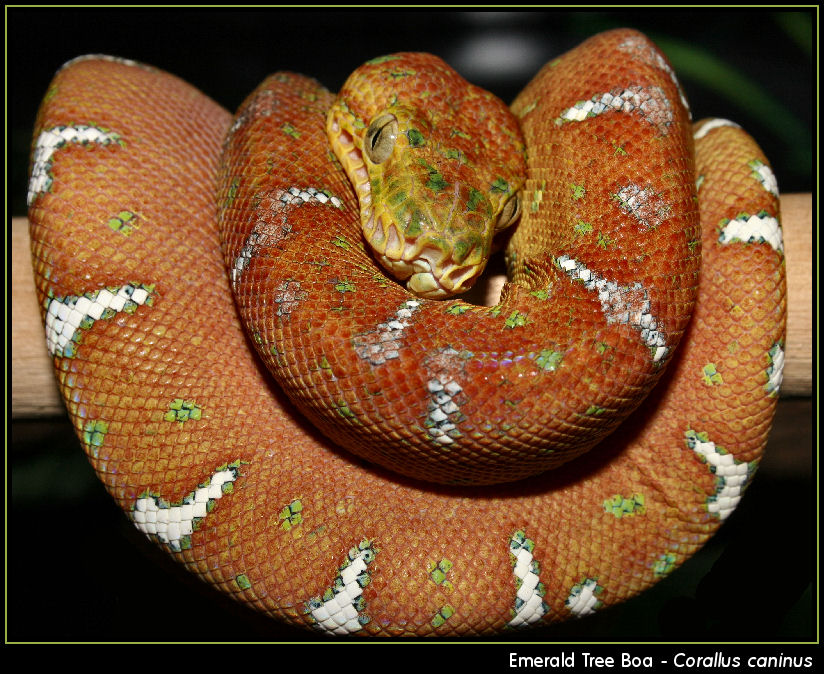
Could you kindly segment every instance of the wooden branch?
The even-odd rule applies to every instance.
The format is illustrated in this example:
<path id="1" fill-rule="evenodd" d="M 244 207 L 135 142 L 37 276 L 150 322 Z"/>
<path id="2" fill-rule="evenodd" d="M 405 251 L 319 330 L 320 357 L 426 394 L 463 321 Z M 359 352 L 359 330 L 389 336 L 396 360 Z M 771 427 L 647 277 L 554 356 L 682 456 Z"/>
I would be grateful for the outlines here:
<path id="1" fill-rule="evenodd" d="M 52 370 L 52 360 L 47 354 L 43 329 L 34 289 L 27 219 L 12 218 L 12 414 L 13 418 L 57 416 L 65 413 Z M 782 195 L 781 201 L 785 251 L 788 276 L 788 309 L 787 338 L 782 396 L 811 395 L 812 389 L 812 199 L 810 194 Z M 503 282 L 503 278 L 497 278 L 487 286 L 487 300 L 496 297 Z"/>

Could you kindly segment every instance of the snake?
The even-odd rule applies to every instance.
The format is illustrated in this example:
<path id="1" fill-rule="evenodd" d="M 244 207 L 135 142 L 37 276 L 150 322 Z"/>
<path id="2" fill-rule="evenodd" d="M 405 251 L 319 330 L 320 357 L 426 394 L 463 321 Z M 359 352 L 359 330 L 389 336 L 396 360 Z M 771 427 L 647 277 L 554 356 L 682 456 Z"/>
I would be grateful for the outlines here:
<path id="1" fill-rule="evenodd" d="M 786 281 L 776 178 L 756 142 L 729 119 L 694 122 L 672 65 L 650 39 L 631 28 L 600 33 L 544 66 L 509 107 L 430 54 L 401 52 L 375 58 L 356 69 L 336 95 L 307 76 L 282 71 L 268 77 L 232 115 L 188 83 L 156 68 L 118 57 L 88 55 L 66 63 L 55 75 L 38 112 L 32 146 L 28 200 L 33 264 L 46 341 L 69 416 L 95 473 L 132 523 L 194 575 L 238 601 L 276 620 L 332 636 L 460 636 L 508 633 L 600 612 L 651 587 L 694 555 L 733 512 L 758 468 L 777 402 L 784 360 Z M 500 249 L 509 273 L 498 303 L 486 307 L 459 298 Z"/>

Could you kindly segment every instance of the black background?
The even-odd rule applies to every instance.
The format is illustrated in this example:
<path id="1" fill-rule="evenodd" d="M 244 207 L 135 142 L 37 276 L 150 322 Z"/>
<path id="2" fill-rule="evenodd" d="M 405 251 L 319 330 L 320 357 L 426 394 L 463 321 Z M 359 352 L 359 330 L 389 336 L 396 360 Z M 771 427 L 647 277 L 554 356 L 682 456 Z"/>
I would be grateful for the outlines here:
<path id="1" fill-rule="evenodd" d="M 29 146 L 36 108 L 55 70 L 66 60 L 85 53 L 105 53 L 139 60 L 182 76 L 232 111 L 270 71 L 292 70 L 314 76 L 335 91 L 354 67 L 376 55 L 405 50 L 430 51 L 443 57 L 468 78 L 510 101 L 542 64 L 601 30 L 628 25 L 648 33 L 671 58 L 697 119 L 717 115 L 738 121 L 756 137 L 772 161 L 783 192 L 812 190 L 813 48 L 817 17 L 811 12 L 689 10 L 461 12 L 330 10 L 7 9 L 8 207 L 11 215 L 24 215 Z M 13 641 L 216 641 L 301 640 L 317 636 L 264 620 L 189 578 L 164 554 L 147 542 L 116 508 L 95 479 L 66 420 L 14 420 L 8 454 L 7 639 Z M 815 639 L 812 578 L 815 559 L 810 400 L 782 400 L 767 457 L 743 503 L 708 546 L 687 564 L 636 600 L 589 618 L 517 636 L 542 641 L 791 641 Z"/>

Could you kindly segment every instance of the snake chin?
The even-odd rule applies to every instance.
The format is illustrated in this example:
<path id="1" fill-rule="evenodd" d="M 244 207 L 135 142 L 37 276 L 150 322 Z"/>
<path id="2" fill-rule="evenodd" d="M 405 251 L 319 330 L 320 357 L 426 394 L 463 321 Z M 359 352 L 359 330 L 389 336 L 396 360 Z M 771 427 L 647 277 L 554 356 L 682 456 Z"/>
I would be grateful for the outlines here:
<path id="1" fill-rule="evenodd" d="M 433 272 L 430 260 L 420 257 L 410 261 L 404 260 L 393 260 L 384 255 L 379 255 L 378 259 L 381 265 L 397 278 L 405 280 L 407 289 L 421 297 L 429 299 L 441 299 L 446 298 L 469 289 L 476 278 L 475 268 L 467 268 L 455 267 L 443 275 L 437 275 Z"/>

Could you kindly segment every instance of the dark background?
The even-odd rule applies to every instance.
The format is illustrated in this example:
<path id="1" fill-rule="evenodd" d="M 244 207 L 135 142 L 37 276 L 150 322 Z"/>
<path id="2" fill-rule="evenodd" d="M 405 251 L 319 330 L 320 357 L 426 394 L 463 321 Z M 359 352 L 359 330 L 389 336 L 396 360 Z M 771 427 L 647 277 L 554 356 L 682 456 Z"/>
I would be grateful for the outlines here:
<path id="1" fill-rule="evenodd" d="M 654 39 L 671 58 L 696 118 L 719 115 L 739 122 L 757 138 L 773 164 L 782 192 L 803 192 L 812 190 L 813 48 L 817 15 L 807 12 L 693 10 L 458 12 L 450 11 L 95 9 L 7 9 L 8 215 L 24 215 L 29 147 L 36 108 L 55 70 L 65 61 L 85 53 L 105 53 L 143 61 L 183 77 L 232 111 L 270 71 L 292 70 L 314 76 L 335 91 L 354 67 L 376 55 L 405 50 L 428 51 L 441 55 L 467 78 L 510 101 L 542 64 L 601 30 L 625 26 L 638 28 Z M 263 620 L 193 580 L 135 530 L 107 496 L 90 469 L 66 419 L 14 421 L 7 456 L 7 639 L 13 641 L 202 641 L 299 640 L 316 636 Z M 530 633 L 504 636 L 552 641 L 795 641 L 816 639 L 814 572 L 815 564 L 811 400 L 782 400 L 767 456 L 743 503 L 708 546 L 671 576 L 637 599 L 589 618 Z"/>

